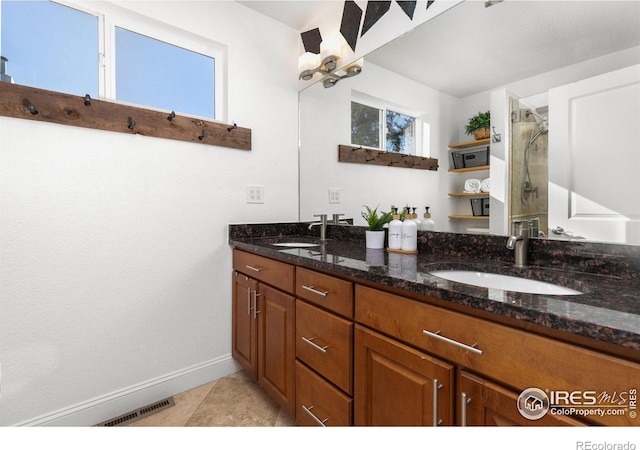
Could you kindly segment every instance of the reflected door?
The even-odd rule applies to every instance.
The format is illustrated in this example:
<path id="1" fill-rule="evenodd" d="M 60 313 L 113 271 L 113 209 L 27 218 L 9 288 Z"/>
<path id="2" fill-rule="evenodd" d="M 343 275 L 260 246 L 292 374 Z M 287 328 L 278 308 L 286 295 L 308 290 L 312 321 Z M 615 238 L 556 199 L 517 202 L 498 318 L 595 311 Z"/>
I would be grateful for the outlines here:
<path id="1" fill-rule="evenodd" d="M 640 151 L 629 151 L 629 143 L 637 142 L 640 125 L 640 64 L 623 69 L 549 90 L 549 170 L 549 228 L 561 227 L 572 236 L 581 236 L 589 240 L 640 244 L 640 203 L 637 186 L 640 163 Z"/>

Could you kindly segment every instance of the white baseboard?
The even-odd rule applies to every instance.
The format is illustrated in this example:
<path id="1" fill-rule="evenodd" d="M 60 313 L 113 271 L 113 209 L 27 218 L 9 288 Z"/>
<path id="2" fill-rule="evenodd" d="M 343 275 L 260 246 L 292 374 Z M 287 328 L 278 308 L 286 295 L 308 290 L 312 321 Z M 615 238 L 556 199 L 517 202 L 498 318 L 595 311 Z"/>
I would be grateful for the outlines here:
<path id="1" fill-rule="evenodd" d="M 13 425 L 14 426 L 92 426 L 136 409 L 188 390 L 233 373 L 240 370 L 240 366 L 232 359 L 231 354 L 205 362 L 115 392 L 74 405 Z"/>

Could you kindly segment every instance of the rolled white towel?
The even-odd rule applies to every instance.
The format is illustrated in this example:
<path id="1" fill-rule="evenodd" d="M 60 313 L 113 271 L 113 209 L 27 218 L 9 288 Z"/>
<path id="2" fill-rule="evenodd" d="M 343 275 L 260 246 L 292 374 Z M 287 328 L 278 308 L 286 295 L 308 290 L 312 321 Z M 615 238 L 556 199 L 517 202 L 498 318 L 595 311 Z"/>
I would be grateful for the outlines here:
<path id="1" fill-rule="evenodd" d="M 469 193 L 476 193 L 480 192 L 481 182 L 480 180 L 476 179 L 468 179 L 465 181 L 464 188 L 464 192 Z"/>
<path id="2" fill-rule="evenodd" d="M 483 192 L 490 192 L 490 179 L 488 178 L 481 181 L 481 183 L 480 190 Z"/>

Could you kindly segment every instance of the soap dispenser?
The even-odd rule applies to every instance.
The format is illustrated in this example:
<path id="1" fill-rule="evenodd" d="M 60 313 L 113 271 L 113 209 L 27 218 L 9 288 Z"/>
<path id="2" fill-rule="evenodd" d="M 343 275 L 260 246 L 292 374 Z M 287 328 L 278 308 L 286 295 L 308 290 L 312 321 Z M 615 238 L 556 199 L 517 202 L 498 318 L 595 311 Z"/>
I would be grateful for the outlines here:
<path id="1" fill-rule="evenodd" d="M 403 222 L 399 220 L 400 218 L 396 207 L 392 207 L 393 214 L 392 216 L 392 220 L 389 224 L 388 229 L 388 248 L 397 250 L 402 248 L 402 226 Z"/>
<path id="2" fill-rule="evenodd" d="M 421 220 L 416 212 L 417 207 L 412 207 L 413 212 L 412 213 L 412 218 L 418 227 L 418 230 L 421 222 Z"/>
<path id="3" fill-rule="evenodd" d="M 423 231 L 434 231 L 435 229 L 435 222 L 431 219 L 431 215 L 429 212 L 429 207 L 426 207 L 426 212 L 424 215 L 424 219 L 420 224 L 419 230 Z"/>
<path id="4" fill-rule="evenodd" d="M 417 223 L 408 216 L 402 223 L 402 233 L 401 250 L 405 252 L 417 252 Z"/>

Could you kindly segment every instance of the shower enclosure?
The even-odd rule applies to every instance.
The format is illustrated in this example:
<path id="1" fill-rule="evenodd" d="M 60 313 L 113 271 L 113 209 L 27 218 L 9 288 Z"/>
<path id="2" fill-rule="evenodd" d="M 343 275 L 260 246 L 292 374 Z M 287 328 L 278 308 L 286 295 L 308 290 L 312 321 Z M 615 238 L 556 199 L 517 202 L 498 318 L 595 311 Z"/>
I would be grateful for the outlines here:
<path id="1" fill-rule="evenodd" d="M 545 236 L 548 229 L 548 135 L 547 108 L 534 108 L 527 105 L 522 101 L 512 98 L 510 104 L 511 125 L 510 148 L 510 200 L 510 220 L 525 219 L 531 221 L 530 236 Z"/>

